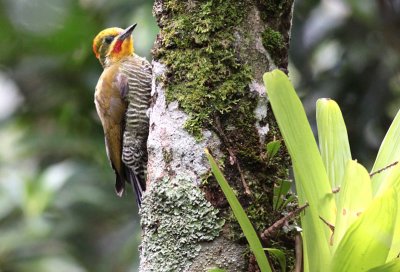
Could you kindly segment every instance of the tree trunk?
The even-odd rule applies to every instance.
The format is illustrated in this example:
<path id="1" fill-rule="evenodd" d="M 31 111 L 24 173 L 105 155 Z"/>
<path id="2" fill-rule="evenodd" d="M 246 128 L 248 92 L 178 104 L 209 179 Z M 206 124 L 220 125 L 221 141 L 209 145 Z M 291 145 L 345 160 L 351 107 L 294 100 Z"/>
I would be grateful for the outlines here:
<path id="1" fill-rule="evenodd" d="M 211 174 L 209 165 L 204 154 L 204 148 L 208 147 L 213 156 L 219 161 L 227 179 L 239 198 L 255 228 L 260 232 L 272 224 L 281 217 L 282 210 L 274 211 L 271 204 L 274 184 L 278 181 L 287 178 L 289 158 L 283 147 L 272 160 L 266 155 L 265 148 L 268 142 L 281 139 L 274 119 L 268 107 L 262 80 L 263 73 L 276 68 L 287 69 L 288 52 L 293 0 L 205 0 L 201 1 L 155 0 L 154 13 L 161 30 L 154 49 L 152 103 L 150 114 L 150 132 L 148 143 L 149 154 L 147 188 L 141 210 L 143 234 L 140 256 L 140 271 L 204 271 L 216 267 L 230 271 L 258 271 L 241 232 L 225 198 Z M 294 243 L 291 234 L 280 233 L 272 239 L 274 247 L 283 249 L 293 256 Z"/>

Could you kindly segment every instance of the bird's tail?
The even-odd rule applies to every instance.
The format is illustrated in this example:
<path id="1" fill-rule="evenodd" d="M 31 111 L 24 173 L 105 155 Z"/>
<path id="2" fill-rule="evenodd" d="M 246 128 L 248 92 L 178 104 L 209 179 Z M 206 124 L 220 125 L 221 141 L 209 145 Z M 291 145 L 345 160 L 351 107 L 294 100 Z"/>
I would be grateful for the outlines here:
<path id="1" fill-rule="evenodd" d="M 141 207 L 142 197 L 144 190 L 145 190 L 144 185 L 146 183 L 140 181 L 140 177 L 136 174 L 134 172 L 130 167 L 125 167 L 125 173 L 127 181 L 132 185 L 132 187 L 134 194 L 135 194 L 137 203 L 139 208 Z"/>

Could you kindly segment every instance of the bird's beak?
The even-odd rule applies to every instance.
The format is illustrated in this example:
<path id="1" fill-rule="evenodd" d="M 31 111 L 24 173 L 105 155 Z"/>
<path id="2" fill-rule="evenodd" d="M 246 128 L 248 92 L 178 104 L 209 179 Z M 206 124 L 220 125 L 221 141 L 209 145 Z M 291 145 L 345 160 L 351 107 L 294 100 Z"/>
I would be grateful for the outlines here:
<path id="1" fill-rule="evenodd" d="M 137 25 L 138 24 L 134 24 L 130 26 L 123 31 L 118 37 L 118 39 L 122 41 L 129 37 Z"/>

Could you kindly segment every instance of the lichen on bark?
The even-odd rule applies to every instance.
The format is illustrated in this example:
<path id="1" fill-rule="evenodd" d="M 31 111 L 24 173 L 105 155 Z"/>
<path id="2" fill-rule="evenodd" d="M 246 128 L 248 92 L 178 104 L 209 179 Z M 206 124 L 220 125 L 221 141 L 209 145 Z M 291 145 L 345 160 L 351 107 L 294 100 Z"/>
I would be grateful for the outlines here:
<path id="1" fill-rule="evenodd" d="M 200 254 L 201 249 L 200 242 L 211 241 L 218 237 L 224 223 L 224 220 L 218 217 L 218 210 L 205 200 L 202 192 L 193 182 L 183 177 L 177 177 L 171 180 L 167 178 L 152 185 L 148 190 L 144 199 L 140 213 L 141 217 L 141 225 L 146 235 L 143 237 L 141 263 L 146 264 L 146 268 L 140 271 L 186 271 L 192 265 L 192 260 Z"/>

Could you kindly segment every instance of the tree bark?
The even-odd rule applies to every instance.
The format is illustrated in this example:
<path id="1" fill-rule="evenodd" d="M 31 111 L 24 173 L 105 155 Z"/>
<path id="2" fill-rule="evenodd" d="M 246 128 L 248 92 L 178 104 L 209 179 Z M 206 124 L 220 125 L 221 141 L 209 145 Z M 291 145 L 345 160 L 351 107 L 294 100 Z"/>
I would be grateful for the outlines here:
<path id="1" fill-rule="evenodd" d="M 283 147 L 273 159 L 268 158 L 265 149 L 267 142 L 282 139 L 268 105 L 262 80 L 263 73 L 276 68 L 287 69 L 293 0 L 270 1 L 264 0 L 205 0 L 201 1 L 155 0 L 154 14 L 161 29 L 154 49 L 152 103 L 150 111 L 150 132 L 148 142 L 148 167 L 147 188 L 141 210 L 143 234 L 140 255 L 140 271 L 204 271 L 216 267 L 230 271 L 258 271 L 256 266 L 222 192 L 211 174 L 209 165 L 204 154 L 204 148 L 208 148 L 219 161 L 227 179 L 237 195 L 258 232 L 262 231 L 282 217 L 282 210 L 275 211 L 271 206 L 274 184 L 279 180 L 286 179 L 288 174 L 289 158 Z M 293 234 L 281 232 L 271 239 L 276 247 L 282 249 L 293 256 L 294 249 Z"/>

